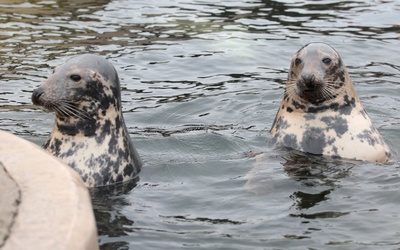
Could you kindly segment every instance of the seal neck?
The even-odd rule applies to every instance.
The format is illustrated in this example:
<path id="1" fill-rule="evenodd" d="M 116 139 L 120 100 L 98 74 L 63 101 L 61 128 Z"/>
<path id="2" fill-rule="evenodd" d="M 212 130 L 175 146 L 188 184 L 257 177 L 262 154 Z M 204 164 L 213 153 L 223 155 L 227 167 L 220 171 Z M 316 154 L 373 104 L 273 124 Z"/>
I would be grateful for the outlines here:
<path id="1" fill-rule="evenodd" d="M 124 123 L 122 113 L 111 107 L 105 112 L 97 112 L 97 114 L 94 114 L 89 117 L 62 117 L 56 116 L 55 122 L 55 126 L 53 131 L 57 131 L 63 135 L 72 136 L 77 136 L 79 135 L 87 137 L 93 137 L 99 135 L 100 130 L 100 134 L 109 132 L 113 129 L 119 129 Z"/>
<path id="2" fill-rule="evenodd" d="M 285 95 L 282 101 L 282 105 L 287 107 L 288 112 L 312 113 L 317 113 L 324 112 L 328 110 L 333 110 L 331 111 L 339 112 L 345 114 L 350 114 L 352 109 L 358 105 L 361 105 L 358 96 L 350 95 L 347 92 L 339 97 L 324 102 L 316 103 L 312 103 L 304 101 L 299 98 L 289 98 Z"/>

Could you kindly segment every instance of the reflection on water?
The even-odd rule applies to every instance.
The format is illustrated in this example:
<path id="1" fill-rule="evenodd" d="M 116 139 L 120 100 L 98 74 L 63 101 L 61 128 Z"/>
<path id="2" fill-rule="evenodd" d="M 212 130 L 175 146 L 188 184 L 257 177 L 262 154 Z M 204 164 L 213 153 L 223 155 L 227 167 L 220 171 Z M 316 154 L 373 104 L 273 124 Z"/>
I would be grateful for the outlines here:
<path id="1" fill-rule="evenodd" d="M 103 55 L 116 66 L 121 80 L 124 116 L 135 144 L 145 163 L 137 186 L 122 185 L 109 190 L 91 191 L 102 249 L 177 249 L 190 248 L 233 249 L 296 248 L 325 249 L 338 246 L 348 249 L 392 249 L 399 245 L 398 194 L 400 184 L 398 163 L 386 165 L 358 162 L 347 162 L 308 156 L 278 150 L 266 143 L 269 130 L 279 104 L 291 57 L 303 45 L 311 41 L 327 42 L 337 49 L 348 68 L 356 89 L 375 125 L 396 150 L 400 142 L 398 96 L 400 77 L 399 53 L 400 39 L 399 1 L 341 1 L 337 0 L 311 1 L 180 1 L 86 0 L 74 1 L 9 0 L 0 2 L 0 129 L 12 132 L 41 145 L 53 127 L 53 116 L 31 105 L 31 91 L 51 73 L 52 68 L 74 55 L 89 52 Z"/>
<path id="2" fill-rule="evenodd" d="M 301 182 L 302 186 L 308 187 L 312 193 L 300 190 L 294 192 L 290 197 L 294 202 L 297 211 L 307 210 L 317 205 L 322 202 L 329 200 L 332 192 L 334 192 L 336 188 L 339 188 L 338 182 L 341 178 L 345 178 L 351 174 L 351 168 L 358 166 L 356 162 L 346 164 L 346 162 L 325 158 L 314 156 L 309 156 L 301 154 L 291 153 L 283 164 L 284 169 L 288 176 L 289 177 L 297 181 Z M 330 211 L 325 211 L 311 214 L 303 213 L 290 215 L 294 217 L 300 217 L 308 219 L 327 218 L 333 218 L 348 214 L 346 211 L 346 213 Z"/>
<path id="3" fill-rule="evenodd" d="M 134 221 L 130 220 L 123 214 L 119 212 L 120 208 L 131 205 L 124 197 L 124 195 L 128 195 L 133 189 L 135 187 L 138 180 L 133 180 L 125 183 L 93 189 L 90 190 L 91 197 L 95 197 L 92 202 L 93 207 L 97 224 L 98 231 L 103 233 L 103 242 L 101 249 L 115 249 L 130 245 L 124 241 L 115 241 L 111 243 L 107 243 L 107 238 L 114 238 L 128 235 L 129 232 L 133 232 L 129 228 L 134 225 Z"/>

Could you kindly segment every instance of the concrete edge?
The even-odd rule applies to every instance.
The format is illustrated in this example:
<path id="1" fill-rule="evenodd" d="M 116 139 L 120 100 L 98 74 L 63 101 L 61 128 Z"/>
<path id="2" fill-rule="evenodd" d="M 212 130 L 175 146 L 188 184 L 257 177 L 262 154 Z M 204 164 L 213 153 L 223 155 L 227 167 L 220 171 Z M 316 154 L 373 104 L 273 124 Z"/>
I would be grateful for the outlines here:
<path id="1" fill-rule="evenodd" d="M 83 183 L 79 175 L 69 167 L 34 144 L 4 131 L 0 131 L 0 161 L 8 173 L 16 181 L 21 193 L 21 201 L 9 235 L 2 249 L 7 250 L 24 249 L 28 248 L 33 249 L 98 249 L 97 230 L 88 189 Z"/>

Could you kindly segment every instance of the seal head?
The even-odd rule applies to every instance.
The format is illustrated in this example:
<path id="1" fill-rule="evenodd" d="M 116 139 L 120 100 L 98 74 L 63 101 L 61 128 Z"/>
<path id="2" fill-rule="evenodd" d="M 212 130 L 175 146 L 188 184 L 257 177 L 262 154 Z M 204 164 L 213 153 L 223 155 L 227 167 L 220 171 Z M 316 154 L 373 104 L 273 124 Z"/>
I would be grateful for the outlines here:
<path id="1" fill-rule="evenodd" d="M 363 107 L 351 81 L 346 68 L 339 54 L 330 46 L 324 43 L 309 43 L 296 52 L 292 60 L 283 98 L 270 132 L 273 136 L 278 145 L 308 153 L 319 155 L 326 155 L 335 157 L 378 162 L 385 162 L 389 160 L 391 155 L 389 148 L 379 133 L 373 125 L 369 117 Z"/>
<path id="2" fill-rule="evenodd" d="M 100 56 L 86 54 L 70 59 L 64 64 L 55 68 L 54 73 L 33 92 L 32 97 L 33 103 L 41 106 L 55 113 L 55 124 L 50 137 L 42 147 L 59 158 L 78 172 L 88 187 L 108 185 L 132 179 L 136 177 L 142 165 L 140 158 L 130 139 L 121 110 L 121 99 L 119 78 L 115 69 L 111 63 Z"/>

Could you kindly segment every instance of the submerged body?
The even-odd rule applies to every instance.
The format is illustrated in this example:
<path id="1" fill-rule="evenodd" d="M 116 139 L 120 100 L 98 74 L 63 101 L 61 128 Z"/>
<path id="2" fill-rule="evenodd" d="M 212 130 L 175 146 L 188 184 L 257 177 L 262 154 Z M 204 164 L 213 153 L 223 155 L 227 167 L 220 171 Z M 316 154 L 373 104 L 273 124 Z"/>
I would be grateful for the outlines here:
<path id="1" fill-rule="evenodd" d="M 309 43 L 302 48 L 293 56 L 284 95 L 271 130 L 272 134 L 278 145 L 308 153 L 343 158 L 376 162 L 388 162 L 391 156 L 390 149 L 374 126 L 363 107 L 350 79 L 349 75 L 338 53 L 329 45 L 322 43 Z"/>
<path id="2" fill-rule="evenodd" d="M 139 172 L 142 165 L 140 158 L 130 139 L 121 110 L 121 101 L 119 79 L 116 71 L 112 64 L 100 56 L 86 54 L 71 59 L 55 69 L 54 73 L 33 92 L 32 99 L 33 103 L 55 112 L 55 123 L 49 139 L 42 147 L 76 170 L 81 176 L 88 187 L 108 185 L 129 180 L 135 178 Z"/>

